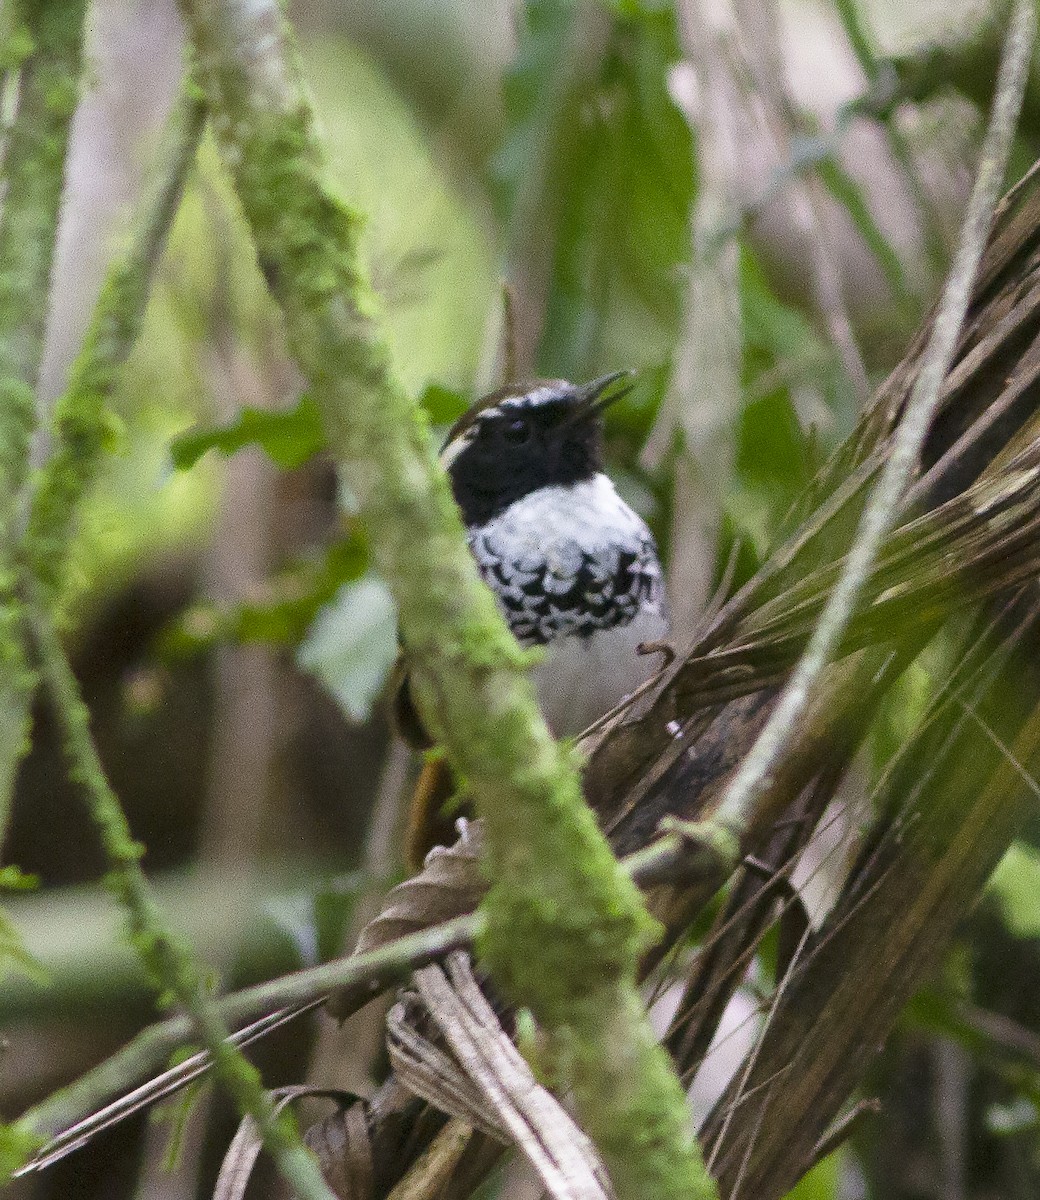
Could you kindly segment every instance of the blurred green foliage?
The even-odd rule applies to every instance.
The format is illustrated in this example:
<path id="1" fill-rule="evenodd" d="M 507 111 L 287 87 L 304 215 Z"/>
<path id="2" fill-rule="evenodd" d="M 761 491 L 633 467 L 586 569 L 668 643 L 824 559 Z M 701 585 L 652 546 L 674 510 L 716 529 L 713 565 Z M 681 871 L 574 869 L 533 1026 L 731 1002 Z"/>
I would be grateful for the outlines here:
<path id="1" fill-rule="evenodd" d="M 287 470 L 300 466 L 326 446 L 317 406 L 309 396 L 304 395 L 293 407 L 274 411 L 244 405 L 230 421 L 216 426 L 195 427 L 175 437 L 171 444 L 171 454 L 174 466 L 181 470 L 190 469 L 207 451 L 216 450 L 225 455 L 231 455 L 249 445 L 259 446 L 277 466 Z"/>
<path id="2" fill-rule="evenodd" d="M 574 65 L 578 6 L 559 0 L 538 0 L 525 6 L 526 22 L 515 63 L 505 81 L 507 130 L 493 166 L 504 224 L 512 241 L 531 236 L 531 207 L 542 209 L 544 234 L 554 245 L 538 364 L 545 375 L 586 379 L 607 365 L 654 366 L 669 362 L 678 330 L 685 287 L 682 268 L 689 258 L 689 220 L 694 184 L 692 134 L 667 91 L 669 70 L 681 59 L 672 5 L 617 4 L 601 33 L 602 43 L 584 51 L 589 61 Z M 511 245 L 515 257 L 527 248 Z M 541 190 L 533 206 L 531 189 Z"/>
<path id="3" fill-rule="evenodd" d="M 431 122 L 375 59 L 341 36 L 327 33 L 304 44 L 306 65 L 334 169 L 344 191 L 368 218 L 367 255 L 384 304 L 387 331 L 398 367 L 439 433 L 473 400 L 489 348 L 502 276 L 532 277 L 544 319 L 534 359 L 538 372 L 580 379 L 623 366 L 639 370 L 638 386 L 608 416 L 609 463 L 624 495 L 648 518 L 666 549 L 674 499 L 670 459 L 657 471 L 645 470 L 639 456 L 670 385 L 689 277 L 690 219 L 698 184 L 697 139 L 672 99 L 672 70 L 682 56 L 673 4 L 640 0 L 579 4 L 564 0 L 529 0 L 521 9 L 515 53 L 500 83 L 502 105 L 486 123 L 498 133 L 493 153 L 478 161 L 471 146 L 452 145 L 449 121 Z M 313 405 L 285 369 L 281 329 L 228 185 L 207 145 L 176 224 L 144 332 L 126 370 L 116 406 L 122 444 L 91 496 L 72 555 L 76 615 L 82 622 L 134 578 L 174 556 L 200 563 L 213 536 L 228 455 L 264 453 L 283 471 L 321 469 L 323 441 Z M 854 427 L 857 405 L 818 311 L 787 294 L 742 213 L 718 236 L 738 240 L 741 404 L 731 432 L 735 466 L 719 534 L 717 572 L 738 546 L 734 586 L 750 575 L 774 542 L 789 509 L 829 450 Z M 220 605 L 203 586 L 157 641 L 156 653 L 173 658 L 227 642 L 289 647 L 352 719 L 368 715 L 395 654 L 393 609 L 369 567 L 367 543 L 345 503 L 323 532 L 300 537 L 249 601 Z M 906 338 L 925 301 L 871 200 L 829 134 L 812 124 L 794 144 L 798 171 L 813 171 L 878 266 L 893 303 L 875 320 Z M 19 931 L 33 927 L 69 994 L 90 992 L 82 955 L 68 944 L 67 930 L 85 931 L 84 945 L 125 992 L 136 995 L 110 922 L 72 895 L 12 906 L 19 921 L 0 925 L 0 969 L 37 970 Z M 270 911 L 301 959 L 335 951 L 358 888 L 320 892 L 274 898 Z M 991 882 L 989 905 L 1007 935 L 1025 945 L 1040 937 L 1040 852 L 1024 841 L 1013 846 Z M 904 675 L 875 731 L 868 771 L 876 771 L 920 717 L 950 648 L 939 645 Z M 908 1027 L 959 1039 L 988 1071 L 991 1049 L 956 1020 L 956 1004 L 978 984 L 967 953 L 942 995 L 923 997 L 907 1015 Z M 1036 1073 L 1001 1071 L 989 1127 L 1007 1136 L 1036 1126 Z M 790 1194 L 797 1200 L 828 1200 L 841 1194 L 843 1151 L 826 1159 Z M 237 394 L 228 365 L 242 361 L 257 379 L 284 379 L 276 396 Z M 32 1006 L 33 984 L 20 979 L 10 1004 Z M 275 957 L 281 969 L 296 958 L 282 946 Z M 879 8 L 874 24 L 887 26 L 895 17 Z"/>
<path id="4" fill-rule="evenodd" d="M 1016 842 L 1005 855 L 989 883 L 991 894 L 998 903 L 1005 927 L 1017 938 L 1040 938 L 1040 850 L 1023 842 Z"/>

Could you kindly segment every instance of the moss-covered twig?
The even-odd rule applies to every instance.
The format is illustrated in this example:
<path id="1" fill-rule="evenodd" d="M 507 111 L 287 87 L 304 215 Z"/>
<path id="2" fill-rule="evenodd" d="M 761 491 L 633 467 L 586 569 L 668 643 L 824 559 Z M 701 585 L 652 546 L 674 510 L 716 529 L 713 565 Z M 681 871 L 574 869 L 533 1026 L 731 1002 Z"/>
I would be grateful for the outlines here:
<path id="1" fill-rule="evenodd" d="M 49 457 L 37 481 L 31 503 L 26 544 L 35 578 L 51 593 L 62 582 L 69 533 L 80 500 L 94 477 L 111 428 L 106 407 L 118 380 L 119 371 L 135 343 L 143 321 L 153 276 L 182 196 L 185 180 L 194 158 L 204 124 L 205 107 L 200 94 L 190 80 L 185 85 L 168 122 L 156 157 L 157 165 L 138 210 L 138 216 L 124 252 L 109 271 L 82 346 L 71 368 L 68 386 L 55 407 Z"/>
<path id="2" fill-rule="evenodd" d="M 322 1004 L 332 989 L 340 989 L 344 1015 L 357 1010 L 369 999 L 410 974 L 413 969 L 438 959 L 450 950 L 471 945 L 481 933 L 484 920 L 479 912 L 466 914 L 394 939 L 367 953 L 358 953 L 290 974 L 214 999 L 214 1009 L 223 1020 L 235 1025 L 263 1013 L 264 1017 L 238 1030 L 229 1040 L 242 1047 Z M 19 1126 L 36 1134 L 55 1134 L 17 1174 L 48 1166 L 101 1131 L 169 1095 L 206 1073 L 212 1065 L 211 1056 L 204 1050 L 100 1108 L 109 1095 L 130 1087 L 174 1050 L 190 1041 L 196 1027 L 190 1018 L 180 1014 L 145 1029 L 111 1057 L 22 1115 Z M 740 849 L 734 832 L 711 823 L 674 822 L 651 845 L 622 861 L 625 869 L 640 886 L 682 880 L 705 896 L 715 892 L 736 867 Z"/>
<path id="3" fill-rule="evenodd" d="M 0 840 L 2 844 L 17 766 L 27 746 L 31 675 L 27 665 L 15 587 L 15 550 L 20 534 L 22 496 L 30 459 L 30 441 L 36 421 L 36 384 L 42 352 L 50 276 L 71 118 L 78 101 L 84 0 L 51 0 L 45 3 L 12 3 L 9 14 L 12 28 L 4 53 L 21 53 L 18 109 L 8 136 L 3 167 L 4 200 L 0 222 Z"/>
<path id="4" fill-rule="evenodd" d="M 424 425 L 401 385 L 375 319 L 379 307 L 357 251 L 360 218 L 329 190 L 290 33 L 276 0 L 245 3 L 181 0 L 222 154 L 232 172 L 265 275 L 284 311 L 290 343 L 322 411 L 329 442 L 357 498 L 371 534 L 376 564 L 393 590 L 422 714 L 469 785 L 488 829 L 488 870 L 495 882 L 488 899 L 482 951 L 497 980 L 513 1000 L 531 1007 L 562 1049 L 582 1120 L 600 1147 L 620 1197 L 704 1197 L 716 1194 L 696 1149 L 683 1092 L 649 1026 L 635 987 L 637 965 L 654 932 L 634 886 L 617 865 L 583 800 L 575 760 L 547 734 L 527 674 L 529 657 L 519 651 L 476 573 L 447 484 L 434 459 Z"/>
<path id="5" fill-rule="evenodd" d="M 38 587 L 28 606 L 42 679 L 50 694 L 64 736 L 71 776 L 83 789 L 109 865 L 107 883 L 127 913 L 132 940 L 141 960 L 166 999 L 183 1005 L 202 1043 L 212 1055 L 217 1075 L 233 1094 L 241 1112 L 253 1118 L 286 1181 L 306 1200 L 332 1200 L 332 1195 L 313 1156 L 304 1146 L 289 1114 L 277 1112 L 257 1073 L 228 1038 L 228 1030 L 207 990 L 200 970 L 189 948 L 167 929 L 140 864 L 143 847 L 133 839 L 126 818 L 102 768 L 89 730 L 89 716 L 54 626 Z"/>
<path id="6" fill-rule="evenodd" d="M 469 945 L 481 930 L 480 914 L 470 914 L 395 940 L 369 953 L 349 956 L 213 999 L 212 1008 L 223 1021 L 233 1025 L 264 1012 L 273 1018 L 241 1031 L 230 1040 L 240 1045 L 276 1027 L 290 1017 L 284 1006 L 294 1006 L 293 1015 L 301 1015 L 321 1002 L 331 988 L 349 986 L 357 990 L 358 1005 L 453 949 Z M 63 1132 L 42 1151 L 45 1158 L 71 1145 L 195 1079 L 208 1070 L 213 1060 L 204 1051 L 146 1084 L 147 1093 L 135 1091 L 125 1104 L 120 1100 L 100 1112 L 94 1112 L 110 1095 L 132 1084 L 178 1048 L 190 1042 L 197 1028 L 191 1018 L 180 1014 L 145 1029 L 111 1057 L 22 1115 L 19 1123 L 37 1133 Z"/>
<path id="7" fill-rule="evenodd" d="M 349 989 L 352 998 L 343 1011 L 350 1013 L 421 966 L 442 957 L 447 951 L 471 945 L 482 932 L 483 920 L 480 912 L 463 915 L 395 939 L 367 953 L 357 953 L 215 998 L 212 1005 L 221 1018 L 233 1026 L 264 1013 L 264 1018 L 238 1031 L 230 1040 L 242 1046 L 322 1003 L 333 988 Z M 146 1028 L 111 1057 L 22 1115 L 20 1124 L 38 1133 L 62 1131 L 43 1148 L 33 1165 L 52 1160 L 54 1155 L 167 1095 L 207 1072 L 212 1064 L 208 1053 L 200 1052 L 103 1109 L 97 1109 L 111 1094 L 128 1087 L 192 1037 L 196 1027 L 188 1016 L 179 1015 Z M 654 843 L 622 861 L 625 869 L 642 887 L 679 879 L 711 895 L 737 867 L 739 847 L 735 832 L 712 823 L 672 822 Z"/>

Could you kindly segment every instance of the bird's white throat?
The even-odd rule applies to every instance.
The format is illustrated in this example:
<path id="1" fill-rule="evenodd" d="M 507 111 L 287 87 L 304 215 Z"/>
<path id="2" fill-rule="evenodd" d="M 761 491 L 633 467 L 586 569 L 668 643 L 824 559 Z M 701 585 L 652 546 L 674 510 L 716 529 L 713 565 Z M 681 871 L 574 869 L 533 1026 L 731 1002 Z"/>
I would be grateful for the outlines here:
<path id="1" fill-rule="evenodd" d="M 510 557 L 522 551 L 565 569 L 574 564 L 575 555 L 581 553 L 597 555 L 605 551 L 608 555 L 621 546 L 636 545 L 651 536 L 643 520 L 621 499 L 608 475 L 600 472 L 590 480 L 566 486 L 543 487 L 517 500 L 503 512 L 483 525 L 470 530 L 471 542 L 478 535 Z"/>

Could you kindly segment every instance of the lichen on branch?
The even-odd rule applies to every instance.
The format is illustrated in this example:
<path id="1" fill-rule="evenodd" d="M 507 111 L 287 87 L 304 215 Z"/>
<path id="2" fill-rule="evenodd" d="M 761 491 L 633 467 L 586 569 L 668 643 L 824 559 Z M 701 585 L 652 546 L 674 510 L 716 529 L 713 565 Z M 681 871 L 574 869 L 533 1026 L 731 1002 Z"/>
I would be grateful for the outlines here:
<path id="1" fill-rule="evenodd" d="M 435 461 L 423 419 L 401 385 L 379 326 L 379 305 L 359 256 L 360 217 L 330 189 L 297 64 L 294 40 L 275 0 L 181 0 L 220 147 L 252 232 L 261 268 L 284 312 L 290 344 L 321 410 L 330 446 L 355 495 L 371 536 L 375 562 L 394 594 L 420 710 L 470 788 L 486 824 L 491 891 L 485 904 L 484 959 L 514 1001 L 529 1005 L 565 1053 L 582 1121 L 603 1149 L 619 1197 L 692 1198 L 716 1195 L 696 1148 L 681 1087 L 649 1028 L 635 985 L 638 959 L 656 932 L 630 879 L 619 868 L 582 797 L 576 759 L 552 740 L 537 710 L 526 655 L 516 645 L 478 576 L 445 478 Z"/>

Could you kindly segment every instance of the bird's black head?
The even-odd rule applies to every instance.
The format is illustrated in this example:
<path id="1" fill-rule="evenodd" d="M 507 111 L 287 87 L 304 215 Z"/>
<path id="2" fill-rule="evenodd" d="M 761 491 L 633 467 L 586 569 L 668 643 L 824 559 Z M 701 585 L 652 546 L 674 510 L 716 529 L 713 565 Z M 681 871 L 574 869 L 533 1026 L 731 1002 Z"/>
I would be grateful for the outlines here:
<path id="1" fill-rule="evenodd" d="M 452 427 L 441 453 L 449 474 L 454 494 L 467 526 L 483 524 L 529 493 L 547 486 L 572 484 L 588 480 L 603 469 L 603 409 L 628 392 L 629 388 L 611 389 L 611 385 L 629 373 L 620 371 L 581 386 L 557 379 L 502 389 L 479 401 Z"/>

